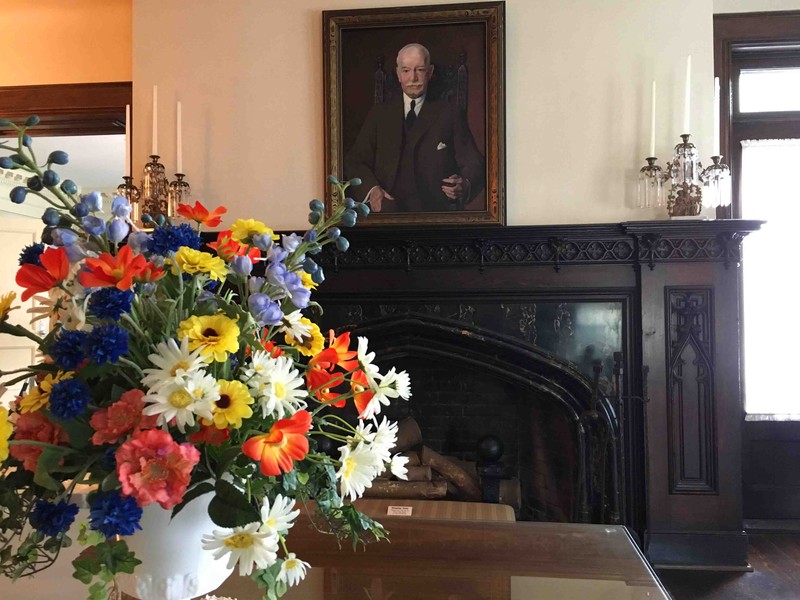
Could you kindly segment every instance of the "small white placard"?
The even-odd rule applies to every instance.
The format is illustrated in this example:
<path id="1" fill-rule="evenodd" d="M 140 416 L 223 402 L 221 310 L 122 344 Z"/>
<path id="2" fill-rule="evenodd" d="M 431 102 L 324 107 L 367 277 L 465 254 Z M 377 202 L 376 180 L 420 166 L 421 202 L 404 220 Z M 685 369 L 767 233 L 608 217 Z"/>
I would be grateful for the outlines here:
<path id="1" fill-rule="evenodd" d="M 387 509 L 387 516 L 395 516 L 410 517 L 413 511 L 413 507 L 409 506 L 393 506 L 389 505 Z"/>

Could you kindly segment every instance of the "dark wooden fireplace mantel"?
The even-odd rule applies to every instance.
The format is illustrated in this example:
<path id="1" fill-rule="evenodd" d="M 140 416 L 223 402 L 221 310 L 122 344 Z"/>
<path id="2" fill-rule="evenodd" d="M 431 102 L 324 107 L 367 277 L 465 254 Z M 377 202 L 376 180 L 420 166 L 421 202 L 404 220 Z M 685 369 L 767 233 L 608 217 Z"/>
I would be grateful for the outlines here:
<path id="1" fill-rule="evenodd" d="M 652 563 L 665 567 L 747 568 L 747 539 L 742 530 L 741 431 L 743 416 L 740 364 L 740 287 L 741 241 L 763 222 L 738 220 L 696 221 L 681 220 L 557 226 L 392 228 L 361 226 L 343 232 L 352 244 L 347 254 L 328 250 L 315 257 L 330 275 L 317 294 L 326 310 L 327 326 L 356 328 L 400 312 L 431 315 L 477 326 L 493 321 L 485 317 L 492 306 L 519 311 L 501 334 L 518 334 L 520 345 L 541 345 L 546 328 L 564 326 L 552 318 L 552 306 L 613 306 L 619 316 L 620 350 L 624 354 L 623 390 L 624 396 L 625 522 L 643 534 L 645 549 Z M 514 329 L 524 311 L 551 320 L 534 324 L 532 333 Z"/>

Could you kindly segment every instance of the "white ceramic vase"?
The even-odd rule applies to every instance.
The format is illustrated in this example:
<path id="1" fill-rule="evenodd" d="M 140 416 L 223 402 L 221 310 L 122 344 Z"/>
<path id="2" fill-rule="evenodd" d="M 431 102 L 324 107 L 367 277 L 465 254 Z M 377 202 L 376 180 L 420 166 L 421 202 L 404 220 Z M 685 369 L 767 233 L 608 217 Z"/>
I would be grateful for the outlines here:
<path id="1" fill-rule="evenodd" d="M 165 510 L 155 503 L 144 507 L 141 522 L 142 530 L 130 537 L 123 538 L 142 564 L 137 567 L 134 575 L 120 574 L 117 579 L 120 589 L 127 594 L 143 600 L 187 600 L 216 590 L 231 575 L 232 569 L 226 568 L 227 559 L 214 560 L 212 552 L 202 548 L 202 536 L 220 528 L 213 523 L 208 515 L 207 509 L 214 492 L 200 496 L 189 502 L 174 519 L 170 519 L 172 510 Z"/>

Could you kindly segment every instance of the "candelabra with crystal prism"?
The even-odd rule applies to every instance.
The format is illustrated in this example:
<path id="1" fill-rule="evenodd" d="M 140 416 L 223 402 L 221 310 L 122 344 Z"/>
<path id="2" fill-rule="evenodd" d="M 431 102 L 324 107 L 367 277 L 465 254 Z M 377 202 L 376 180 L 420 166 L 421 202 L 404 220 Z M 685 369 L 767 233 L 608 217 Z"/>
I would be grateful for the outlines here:
<path id="1" fill-rule="evenodd" d="M 138 226 L 141 224 L 140 219 L 140 207 L 139 203 L 141 195 L 139 188 L 136 187 L 131 176 L 123 176 L 123 183 L 118 186 L 116 190 L 117 195 L 125 197 L 129 202 L 131 206 L 131 213 L 130 218 L 132 222 Z"/>
<path id="2" fill-rule="evenodd" d="M 731 203 L 731 171 L 727 164 L 722 163 L 722 155 L 711 156 L 712 164 L 702 171 L 700 178 L 708 189 L 709 204 L 713 207 L 728 207 Z"/>
<path id="3" fill-rule="evenodd" d="M 702 206 L 702 190 L 700 177 L 702 170 L 702 165 L 699 160 L 697 148 L 690 140 L 690 134 L 681 134 L 682 142 L 676 145 L 674 156 L 667 166 L 667 172 L 671 182 L 671 186 L 667 201 L 667 210 L 670 217 L 683 216 L 699 216 Z"/>
<path id="4" fill-rule="evenodd" d="M 638 207 L 643 208 L 662 207 L 664 204 L 664 174 L 662 168 L 656 164 L 657 157 L 646 157 L 647 164 L 639 170 L 638 193 Z"/>
<path id="5" fill-rule="evenodd" d="M 187 203 L 191 192 L 190 186 L 187 181 L 184 180 L 185 174 L 181 173 L 175 173 L 176 180 L 169 183 L 168 197 L 169 201 L 168 206 L 168 217 L 174 217 L 177 213 L 177 208 L 179 204 Z"/>
<path id="6" fill-rule="evenodd" d="M 147 214 L 155 220 L 160 214 L 165 217 L 169 217 L 169 183 L 165 173 L 165 168 L 159 161 L 159 155 L 150 155 L 151 161 L 144 166 L 144 175 L 141 186 L 141 193 L 142 195 L 140 203 L 141 215 Z"/>

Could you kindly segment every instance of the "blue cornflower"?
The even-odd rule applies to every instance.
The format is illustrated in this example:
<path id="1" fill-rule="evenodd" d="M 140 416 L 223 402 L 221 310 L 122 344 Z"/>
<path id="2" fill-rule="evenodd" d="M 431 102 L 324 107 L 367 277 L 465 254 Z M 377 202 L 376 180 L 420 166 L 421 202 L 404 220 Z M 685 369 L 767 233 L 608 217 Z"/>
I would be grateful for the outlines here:
<path id="1" fill-rule="evenodd" d="M 52 413 L 57 417 L 63 420 L 69 420 L 83 413 L 91 399 L 91 392 L 87 384 L 81 380 L 73 379 L 66 379 L 58 382 L 53 385 L 50 395 L 50 408 Z"/>
<path id="2" fill-rule="evenodd" d="M 117 448 L 114 446 L 106 448 L 101 459 L 100 465 L 101 465 L 103 469 L 110 472 L 116 470 L 116 452 Z"/>
<path id="3" fill-rule="evenodd" d="M 91 294 L 88 305 L 89 312 L 93 315 L 99 318 L 117 320 L 122 314 L 130 311 L 132 302 L 134 298 L 134 293 L 129 290 L 119 290 L 113 287 L 104 287 Z"/>
<path id="4" fill-rule="evenodd" d="M 44 244 L 40 243 L 34 243 L 25 247 L 20 254 L 19 259 L 19 265 L 30 264 L 38 266 L 41 266 L 40 257 L 45 249 Z"/>
<path id="5" fill-rule="evenodd" d="M 90 517 L 90 528 L 99 531 L 108 538 L 118 535 L 133 535 L 136 529 L 141 529 L 139 522 L 143 512 L 133 497 L 122 497 L 118 491 L 96 494 L 91 502 Z"/>
<path id="6" fill-rule="evenodd" d="M 74 504 L 69 504 L 63 500 L 55 504 L 42 500 L 37 500 L 36 504 L 30 515 L 29 519 L 32 526 L 43 534 L 53 537 L 63 533 L 67 531 L 73 522 L 79 510 L 78 506 Z"/>
<path id="7" fill-rule="evenodd" d="M 171 255 L 183 246 L 187 246 L 193 249 L 199 249 L 202 242 L 198 233 L 189 224 L 182 224 L 178 226 L 165 226 L 155 228 L 151 235 L 151 239 L 148 245 L 149 251 L 162 256 L 167 256 Z"/>
<path id="8" fill-rule="evenodd" d="M 128 352 L 128 333 L 121 327 L 115 324 L 108 324 L 94 327 L 92 331 L 87 334 L 85 345 L 86 353 L 91 360 L 98 364 L 104 364 L 107 362 L 116 363 L 120 356 Z"/>
<path id="9" fill-rule="evenodd" d="M 73 370 L 86 358 L 83 349 L 86 336 L 84 332 L 76 330 L 70 330 L 62 329 L 55 340 L 49 352 L 55 363 L 65 370 Z"/>

